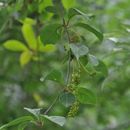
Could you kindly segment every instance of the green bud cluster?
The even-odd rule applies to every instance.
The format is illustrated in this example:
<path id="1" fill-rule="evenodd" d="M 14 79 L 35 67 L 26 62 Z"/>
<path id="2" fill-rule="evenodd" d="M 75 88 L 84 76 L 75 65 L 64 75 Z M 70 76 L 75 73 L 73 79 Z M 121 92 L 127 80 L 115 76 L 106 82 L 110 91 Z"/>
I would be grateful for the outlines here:
<path id="1" fill-rule="evenodd" d="M 75 85 L 78 85 L 80 82 L 80 72 L 81 72 L 79 67 L 78 71 L 73 73 L 72 76 L 71 83 Z"/>
<path id="2" fill-rule="evenodd" d="M 77 113 L 79 109 L 79 102 L 77 101 L 75 101 L 70 108 L 70 109 L 67 116 L 70 117 L 74 117 Z"/>

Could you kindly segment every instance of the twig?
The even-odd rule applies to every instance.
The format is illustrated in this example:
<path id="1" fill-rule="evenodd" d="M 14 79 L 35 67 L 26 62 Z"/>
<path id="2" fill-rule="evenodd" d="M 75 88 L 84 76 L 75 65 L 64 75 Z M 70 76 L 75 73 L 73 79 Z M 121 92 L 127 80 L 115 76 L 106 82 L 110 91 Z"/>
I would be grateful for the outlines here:
<path id="1" fill-rule="evenodd" d="M 57 101 L 59 97 L 59 94 L 52 103 L 44 113 L 46 115 L 51 109 L 55 104 Z"/>
<path id="2" fill-rule="evenodd" d="M 68 61 L 68 65 L 67 72 L 66 85 L 68 84 L 70 78 L 70 74 L 71 64 L 71 50 L 69 50 L 68 53 L 69 58 Z M 67 35 L 69 44 L 71 43 L 71 40 L 68 29 L 68 21 L 66 24 L 64 17 L 63 19 L 63 26 Z"/>

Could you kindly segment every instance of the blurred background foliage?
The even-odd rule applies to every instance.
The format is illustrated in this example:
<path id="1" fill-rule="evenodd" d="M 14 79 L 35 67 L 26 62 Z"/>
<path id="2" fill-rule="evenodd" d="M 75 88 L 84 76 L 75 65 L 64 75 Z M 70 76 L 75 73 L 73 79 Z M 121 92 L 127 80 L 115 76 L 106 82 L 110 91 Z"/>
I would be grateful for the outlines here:
<path id="1" fill-rule="evenodd" d="M 98 76 L 89 77 L 86 73 L 81 73 L 81 83 L 95 92 L 97 96 L 97 102 L 96 106 L 86 105 L 82 105 L 76 117 L 72 119 L 68 119 L 66 125 L 62 128 L 52 124 L 50 122 L 46 122 L 43 129 L 50 130 L 48 129 L 65 130 L 74 130 L 78 129 L 83 130 L 130 130 L 130 82 L 130 52 L 130 44 L 129 46 L 130 39 L 129 34 L 130 36 L 130 0 L 72 0 L 67 2 L 63 0 L 63 4 L 67 11 L 71 7 L 75 7 L 87 14 L 93 14 L 92 19 L 88 22 L 103 32 L 104 38 L 103 42 L 97 41 L 96 37 L 85 31 L 79 29 L 77 32 L 83 35 L 84 43 L 89 48 L 90 52 L 105 63 L 108 69 L 108 75 L 105 79 Z M 58 20 L 57 16 L 47 12 L 45 8 L 53 4 L 51 0 L 0 0 L 0 62 L 1 60 L 0 67 L 0 126 L 16 118 L 27 114 L 23 108 L 28 107 L 33 108 L 42 107 L 44 112 L 49 104 L 52 102 L 57 95 L 57 91 L 64 86 L 50 80 L 44 81 L 45 74 L 49 74 L 50 70 L 57 69 L 63 73 L 63 77 L 65 77 L 66 71 L 66 63 L 64 63 L 65 53 L 62 43 L 67 42 L 63 40 L 56 44 L 57 48 L 56 52 L 48 53 L 40 53 L 41 58 L 40 63 L 32 61 L 29 64 L 22 68 L 19 63 L 19 53 L 6 50 L 3 46 L 4 42 L 9 39 L 16 39 L 24 42 L 21 30 L 22 25 L 20 21 L 28 17 L 36 20 L 35 32 L 39 33 L 46 23 L 54 23 Z M 58 101 L 49 113 L 50 115 L 60 115 L 64 116 L 69 111 Z M 78 21 L 82 21 L 82 17 L 78 16 L 72 20 L 72 23 Z M 29 128 L 33 130 L 37 129 L 36 126 L 29 126 Z"/>

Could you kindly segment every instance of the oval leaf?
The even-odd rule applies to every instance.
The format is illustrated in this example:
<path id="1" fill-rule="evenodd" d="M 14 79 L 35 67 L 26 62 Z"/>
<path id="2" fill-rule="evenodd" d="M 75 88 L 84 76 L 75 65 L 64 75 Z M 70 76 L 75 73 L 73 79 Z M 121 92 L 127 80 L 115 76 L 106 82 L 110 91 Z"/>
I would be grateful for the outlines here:
<path id="1" fill-rule="evenodd" d="M 70 106 L 74 103 L 75 99 L 75 96 L 73 94 L 67 92 L 63 93 L 60 97 L 60 101 L 65 107 L 69 107 Z"/>
<path id="2" fill-rule="evenodd" d="M 70 8 L 68 12 L 68 18 L 70 19 L 74 17 L 75 16 L 80 15 L 88 19 L 92 18 L 93 17 L 95 16 L 91 14 L 86 14 L 82 12 L 76 8 Z"/>
<path id="3" fill-rule="evenodd" d="M 78 88 L 77 88 L 75 93 L 76 97 L 80 103 L 85 104 L 96 104 L 96 97 L 94 93 L 89 90 L 85 88 L 80 87 Z"/>
<path id="4" fill-rule="evenodd" d="M 23 108 L 32 114 L 36 117 L 38 118 L 40 115 L 40 113 L 41 109 L 39 108 L 35 109 L 27 108 Z"/>
<path id="5" fill-rule="evenodd" d="M 60 126 L 63 126 L 65 124 L 66 120 L 66 118 L 61 116 L 50 116 L 44 115 L 45 118 L 56 124 Z"/>
<path id="6" fill-rule="evenodd" d="M 89 51 L 88 47 L 87 47 L 84 45 L 79 45 L 79 46 L 74 44 L 70 44 L 70 47 L 73 53 L 77 59 L 77 61 L 80 57 L 85 55 L 88 54 Z"/>
<path id="7" fill-rule="evenodd" d="M 96 35 L 99 40 L 102 41 L 103 39 L 103 34 L 97 30 L 93 27 L 88 24 L 84 23 L 78 23 L 75 25 L 83 28 L 87 30 Z"/>
<path id="8" fill-rule="evenodd" d="M 15 40 L 10 40 L 6 41 L 3 45 L 6 49 L 13 51 L 26 51 L 27 49 L 27 48 L 22 42 Z"/>
<path id="9" fill-rule="evenodd" d="M 32 53 L 30 51 L 26 51 L 22 53 L 20 57 L 20 63 L 22 67 L 28 63 L 29 63 L 32 57 Z"/>
<path id="10" fill-rule="evenodd" d="M 50 80 L 61 83 L 63 82 L 63 77 L 61 72 L 57 70 L 52 70 L 45 78 L 45 80 Z"/>
<path id="11" fill-rule="evenodd" d="M 32 25 L 28 24 L 23 24 L 22 28 L 22 32 L 25 40 L 26 40 L 27 43 L 30 48 L 36 50 L 37 46 L 37 40 L 35 36 L 35 34 L 33 30 Z"/>

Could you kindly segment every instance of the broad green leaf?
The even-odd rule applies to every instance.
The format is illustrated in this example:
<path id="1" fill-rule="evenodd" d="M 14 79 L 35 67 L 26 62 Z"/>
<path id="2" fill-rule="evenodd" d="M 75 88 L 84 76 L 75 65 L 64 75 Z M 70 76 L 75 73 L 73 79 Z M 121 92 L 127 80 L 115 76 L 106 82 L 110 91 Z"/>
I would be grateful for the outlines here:
<path id="1" fill-rule="evenodd" d="M 66 118 L 61 116 L 51 116 L 43 115 L 45 118 L 56 124 L 60 126 L 63 126 L 65 124 L 66 120 Z"/>
<path id="2" fill-rule="evenodd" d="M 58 70 L 54 70 L 50 72 L 45 78 L 47 80 L 51 80 L 57 82 L 62 83 L 63 81 L 62 73 Z"/>
<path id="3" fill-rule="evenodd" d="M 35 36 L 35 34 L 33 30 L 32 25 L 28 24 L 23 24 L 22 29 L 22 31 L 24 38 L 26 41 L 28 45 L 31 49 L 36 50 L 37 46 L 37 40 Z"/>
<path id="4" fill-rule="evenodd" d="M 103 34 L 96 29 L 90 25 L 85 23 L 78 23 L 75 25 L 83 28 L 87 30 L 96 35 L 99 40 L 102 41 L 103 39 Z"/>
<path id="5" fill-rule="evenodd" d="M 10 40 L 6 41 L 3 45 L 6 49 L 13 51 L 24 51 L 28 50 L 26 46 L 21 42 L 16 40 Z"/>
<path id="6" fill-rule="evenodd" d="M 97 66 L 99 63 L 98 59 L 93 55 L 89 54 L 88 57 L 89 62 L 94 66 Z"/>
<path id="7" fill-rule="evenodd" d="M 60 38 L 60 36 L 57 32 L 57 31 L 61 25 L 59 24 L 51 24 L 44 26 L 44 27 L 41 33 L 41 40 L 44 41 L 42 42 L 46 44 L 50 43 L 55 44 Z"/>
<path id="8" fill-rule="evenodd" d="M 83 104 L 96 104 L 96 97 L 94 93 L 87 89 L 86 88 L 78 87 L 76 90 L 75 95 L 78 101 Z"/>
<path id="9" fill-rule="evenodd" d="M 82 56 L 87 55 L 89 51 L 88 47 L 87 47 L 84 45 L 79 45 L 79 46 L 74 44 L 70 44 L 70 47 L 73 53 L 77 59 L 77 60 Z"/>
<path id="10" fill-rule="evenodd" d="M 74 103 L 75 99 L 75 96 L 73 94 L 67 92 L 63 93 L 60 97 L 60 101 L 65 107 L 69 107 L 70 106 Z"/>
<path id="11" fill-rule="evenodd" d="M 68 9 L 75 6 L 76 4 L 76 0 L 62 0 L 63 6 L 66 8 L 64 9 Z"/>
<path id="12" fill-rule="evenodd" d="M 36 117 L 39 118 L 40 114 L 41 108 L 34 109 L 28 108 L 23 108 L 32 114 Z"/>
<path id="13" fill-rule="evenodd" d="M 74 17 L 75 16 L 79 15 L 83 16 L 88 19 L 92 18 L 94 15 L 90 14 L 86 14 L 75 8 L 70 8 L 68 12 L 68 18 L 70 19 Z"/>
<path id="14" fill-rule="evenodd" d="M 20 62 L 21 66 L 23 66 L 27 64 L 31 61 L 32 55 L 33 54 L 29 51 L 27 51 L 23 52 L 20 56 Z"/>
<path id="15" fill-rule="evenodd" d="M 9 127 L 20 124 L 24 122 L 28 122 L 27 121 L 29 122 L 34 120 L 33 117 L 29 116 L 25 116 L 18 118 L 0 127 L 0 130 L 2 130 Z"/>

